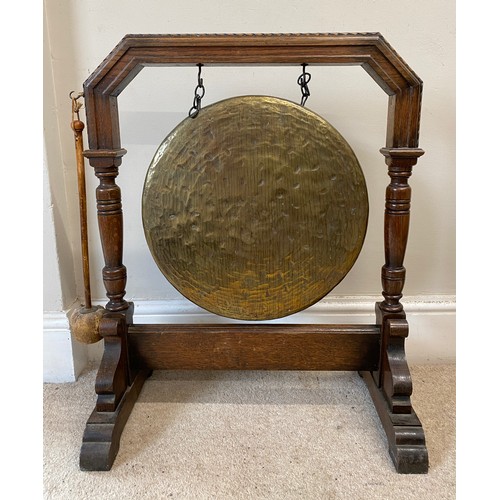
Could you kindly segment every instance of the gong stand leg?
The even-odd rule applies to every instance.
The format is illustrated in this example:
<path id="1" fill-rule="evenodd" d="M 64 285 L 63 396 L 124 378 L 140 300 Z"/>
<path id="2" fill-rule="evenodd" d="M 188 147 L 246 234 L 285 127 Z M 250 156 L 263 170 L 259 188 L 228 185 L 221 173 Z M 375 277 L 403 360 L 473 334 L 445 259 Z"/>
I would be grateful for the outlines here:
<path id="1" fill-rule="evenodd" d="M 109 301 L 106 305 L 107 311 L 100 322 L 99 331 L 104 340 L 104 353 L 97 373 L 95 387 L 97 398 L 96 405 L 86 424 L 80 456 L 80 469 L 85 470 L 110 470 L 118 451 L 121 434 L 146 378 L 152 370 L 131 371 L 129 362 L 127 330 L 133 319 L 133 304 L 124 300 L 126 279 L 126 268 L 122 265 L 123 242 L 123 219 L 120 188 L 115 183 L 122 157 L 126 150 L 121 149 L 85 152 L 100 182 L 96 192 L 98 222 L 105 264 L 103 271 L 103 280 Z"/>
<path id="2" fill-rule="evenodd" d="M 127 337 L 128 323 L 132 316 L 133 304 L 130 304 L 126 315 L 114 313 L 108 313 L 100 320 L 100 334 L 104 340 L 104 351 L 101 363 L 97 374 L 95 387 L 97 395 L 97 402 L 94 410 L 88 419 L 84 433 L 80 456 L 80 469 L 85 470 L 101 471 L 110 470 L 118 452 L 121 434 L 146 378 L 151 374 L 151 370 L 131 371 L 129 366 Z"/>
<path id="3" fill-rule="evenodd" d="M 379 370 L 372 372 L 362 372 L 361 375 L 367 384 L 388 439 L 389 451 L 398 473 L 426 473 L 428 469 L 428 456 L 423 428 L 411 405 L 412 381 L 405 353 L 405 340 L 408 335 L 408 325 L 401 301 L 405 277 L 405 270 L 403 263 L 408 235 L 410 211 L 411 189 L 408 182 L 413 166 L 424 152 L 416 148 L 385 148 L 380 151 L 385 156 L 391 181 L 386 191 L 386 204 L 384 226 L 385 264 L 382 269 L 382 282 L 384 301 L 376 304 L 376 313 L 377 323 L 381 329 L 381 346 Z"/>

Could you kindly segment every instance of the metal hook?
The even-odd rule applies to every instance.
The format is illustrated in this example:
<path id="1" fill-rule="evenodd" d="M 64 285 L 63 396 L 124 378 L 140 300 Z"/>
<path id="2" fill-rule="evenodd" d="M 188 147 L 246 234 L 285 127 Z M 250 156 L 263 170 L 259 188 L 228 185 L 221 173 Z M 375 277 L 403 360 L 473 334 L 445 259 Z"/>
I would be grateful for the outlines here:
<path id="1" fill-rule="evenodd" d="M 78 92 L 76 97 L 72 97 L 74 96 L 72 95 L 76 93 L 76 91 L 71 91 L 69 94 L 69 98 L 73 100 L 80 99 L 78 98 L 83 97 L 84 93 L 82 92 Z"/>
<path id="2" fill-rule="evenodd" d="M 75 118 L 75 114 L 77 119 L 79 120 L 79 111 L 83 106 L 83 100 L 82 102 L 78 102 L 79 99 L 83 98 L 84 94 L 85 93 L 81 92 L 72 91 L 69 93 L 69 97 L 72 101 L 72 115 L 73 121 Z M 73 95 L 76 94 L 76 96 Z"/>
<path id="3" fill-rule="evenodd" d="M 203 86 L 203 78 L 201 78 L 201 73 L 203 64 L 199 63 L 197 64 L 198 68 L 198 86 L 201 87 Z"/>

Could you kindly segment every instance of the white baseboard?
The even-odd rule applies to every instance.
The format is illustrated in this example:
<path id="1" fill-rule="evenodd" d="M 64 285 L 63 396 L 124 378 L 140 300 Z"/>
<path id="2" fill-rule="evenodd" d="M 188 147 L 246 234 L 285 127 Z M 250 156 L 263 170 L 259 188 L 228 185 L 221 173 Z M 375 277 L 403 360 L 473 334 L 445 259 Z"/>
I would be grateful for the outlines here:
<path id="1" fill-rule="evenodd" d="M 70 331 L 69 322 L 66 312 L 45 312 L 43 320 L 43 381 L 53 383 L 62 383 L 75 381 L 88 363 L 89 362 L 87 346 L 78 342 L 73 339 Z"/>
<path id="2" fill-rule="evenodd" d="M 407 359 L 410 364 L 436 363 L 454 363 L 456 343 L 455 324 L 456 311 L 455 296 L 409 296 L 402 299 L 410 326 L 410 334 L 406 344 Z M 72 340 L 66 312 L 55 313 L 51 312 L 44 315 L 44 382 L 73 382 L 89 363 L 99 363 L 103 347 L 102 342 L 87 346 Z M 272 323 L 364 323 L 371 324 L 375 323 L 374 304 L 382 298 L 371 296 L 361 297 L 328 297 L 307 309 L 291 316 L 269 322 Z M 200 308 L 189 301 L 181 300 L 134 300 L 134 322 L 139 324 L 170 323 L 232 323 L 237 321 L 216 316 Z M 95 301 L 95 305 L 105 305 L 105 302 Z"/>

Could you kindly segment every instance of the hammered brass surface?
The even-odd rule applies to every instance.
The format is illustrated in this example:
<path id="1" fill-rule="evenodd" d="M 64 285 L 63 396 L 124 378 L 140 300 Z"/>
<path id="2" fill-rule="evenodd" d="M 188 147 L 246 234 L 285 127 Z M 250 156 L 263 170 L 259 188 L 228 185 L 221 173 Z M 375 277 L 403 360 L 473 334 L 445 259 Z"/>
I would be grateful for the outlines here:
<path id="1" fill-rule="evenodd" d="M 352 267 L 362 247 L 368 219 L 368 198 L 363 172 L 350 146 L 328 122 L 309 110 L 287 100 L 262 96 L 246 96 L 227 99 L 203 108 L 195 119 L 186 118 L 162 142 L 151 163 L 145 181 L 142 203 L 144 232 L 152 255 L 163 274 L 180 293 L 199 306 L 218 315 L 245 320 L 265 320 L 282 317 L 300 311 L 321 299 L 339 283 Z"/>

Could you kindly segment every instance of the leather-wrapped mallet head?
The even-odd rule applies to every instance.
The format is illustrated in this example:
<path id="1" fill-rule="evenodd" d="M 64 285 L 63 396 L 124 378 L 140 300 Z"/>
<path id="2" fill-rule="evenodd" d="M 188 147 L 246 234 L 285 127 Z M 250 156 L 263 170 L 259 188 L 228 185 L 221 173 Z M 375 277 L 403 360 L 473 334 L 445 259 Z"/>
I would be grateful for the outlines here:
<path id="1" fill-rule="evenodd" d="M 94 306 L 90 308 L 83 308 L 73 311 L 69 319 L 71 332 L 76 340 L 85 344 L 92 344 L 98 342 L 102 338 L 99 333 L 100 322 L 106 310 L 101 306 Z"/>

